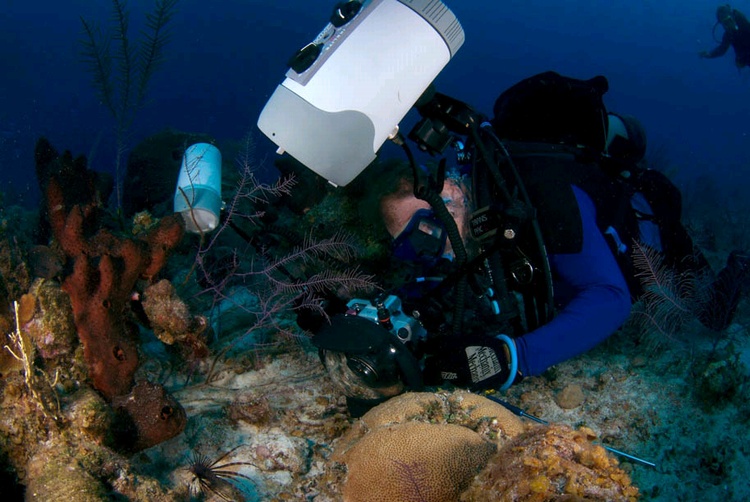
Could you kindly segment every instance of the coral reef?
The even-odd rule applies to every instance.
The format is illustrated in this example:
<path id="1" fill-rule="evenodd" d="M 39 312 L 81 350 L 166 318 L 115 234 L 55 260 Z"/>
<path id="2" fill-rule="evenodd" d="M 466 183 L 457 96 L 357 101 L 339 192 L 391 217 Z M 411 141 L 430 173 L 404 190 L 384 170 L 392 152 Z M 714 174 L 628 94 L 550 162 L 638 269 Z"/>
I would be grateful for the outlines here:
<path id="1" fill-rule="evenodd" d="M 18 248 L 24 237 L 0 241 L 0 287 L 3 293 L 0 317 L 4 340 L 0 366 L 3 378 L 0 382 L 0 448 L 4 464 L 26 488 L 27 500 L 105 500 L 114 495 L 129 500 L 175 500 L 156 480 L 130 470 L 130 461 L 120 455 L 143 450 L 181 433 L 187 418 L 181 405 L 160 385 L 135 377 L 139 366 L 137 309 L 131 308 L 139 290 L 152 283 L 183 235 L 181 219 L 165 217 L 131 238 L 107 229 L 99 190 L 94 187 L 98 176 L 87 172 L 85 159 L 75 159 L 67 152 L 58 156 L 48 141 L 41 139 L 36 147 L 37 173 L 48 178 L 39 181 L 46 191 L 46 220 L 55 240 L 48 246 L 34 246 L 42 252 L 38 267 L 28 268 L 26 260 L 33 260 L 27 249 Z M 44 272 L 30 285 L 30 272 Z M 77 181 L 81 186 L 69 191 Z"/>
<path id="2" fill-rule="evenodd" d="M 733 402 L 746 403 L 750 392 L 748 384 L 748 368 L 742 359 L 742 355 L 735 343 L 730 342 L 717 347 L 715 354 L 711 353 L 704 359 L 696 362 L 694 369 L 696 380 L 694 393 L 697 400 L 702 408 L 707 412 L 727 405 Z"/>
<path id="3" fill-rule="evenodd" d="M 291 317 L 256 291 L 244 275 L 222 292 L 221 299 L 242 308 L 221 310 L 226 319 L 211 318 L 223 344 L 241 341 L 215 359 L 185 365 L 164 342 L 178 348 L 191 347 L 190 338 L 202 339 L 200 320 L 176 294 L 170 281 L 158 281 L 169 247 L 150 244 L 164 222 L 144 212 L 121 234 L 103 230 L 104 214 L 94 201 L 63 200 L 51 208 L 65 238 L 45 247 L 43 260 L 67 259 L 66 268 L 45 265 L 31 270 L 58 270 L 32 285 L 15 283 L 25 274 L 8 273 L 10 298 L 18 300 L 21 329 L 37 350 L 20 363 L 8 353 L 0 382 L 0 451 L 27 490 L 28 500 L 70 499 L 192 500 L 197 466 L 231 471 L 227 480 L 202 474 L 208 488 L 196 497 L 215 500 L 223 494 L 238 500 L 359 500 L 362 494 L 385 500 L 458 500 L 466 487 L 465 500 L 503 500 L 504 494 L 530 500 L 626 500 L 638 496 L 624 472 L 635 473 L 643 467 L 625 463 L 622 469 L 600 448 L 591 444 L 592 433 L 560 427 L 534 428 L 495 403 L 471 393 L 415 393 L 397 397 L 351 424 L 343 398 L 321 366 L 316 352 L 304 343 L 275 344 L 280 335 L 295 334 Z M 653 452 L 631 443 L 633 436 L 646 441 L 656 424 L 646 420 L 653 405 L 635 409 L 648 384 L 640 378 L 649 362 L 614 367 L 609 359 L 580 367 L 572 360 L 544 377 L 524 379 L 506 398 L 549 420 L 593 427 L 606 444 L 653 458 Z M 140 357 L 126 393 L 111 396 L 91 387 L 93 371 L 84 356 L 85 342 L 72 336 L 73 301 L 57 284 L 65 274 L 88 307 L 111 298 L 101 291 L 112 291 L 119 303 L 111 303 L 112 318 L 97 312 L 76 319 L 110 320 Z M 711 483 L 726 480 L 740 455 L 706 444 L 689 451 Z M 159 342 L 143 331 L 144 347 L 138 347 L 132 328 L 133 314 L 145 314 Z M 257 312 L 267 312 L 272 322 L 257 330 Z M 322 223 L 315 210 L 305 212 L 311 226 Z M 124 260 L 121 250 L 144 258 Z M 397 493 L 389 492 L 384 479 L 396 484 Z M 566 368 L 579 368 L 574 378 L 566 374 Z M 606 395 L 618 398 L 604 407 Z M 177 395 L 182 406 L 163 389 Z M 57 190 L 51 182 L 47 194 Z"/>
<path id="4" fill-rule="evenodd" d="M 584 428 L 579 431 L 560 425 L 543 426 L 527 424 L 501 405 L 477 395 L 457 390 L 453 393 L 408 393 L 391 399 L 369 411 L 337 442 L 328 471 L 334 491 L 339 490 L 344 501 L 456 501 L 482 501 L 486 500 L 523 501 L 579 500 L 594 501 L 634 501 L 640 495 L 628 476 L 605 449 L 592 443 L 593 432 Z"/>
<path id="5" fill-rule="evenodd" d="M 203 316 L 191 314 L 188 306 L 178 295 L 176 289 L 168 279 L 163 279 L 147 287 L 142 294 L 142 305 L 154 334 L 164 343 L 168 345 L 179 345 L 187 357 L 195 355 L 208 355 L 208 350 L 205 338 L 202 336 L 208 326 L 208 320 Z"/>
<path id="6" fill-rule="evenodd" d="M 576 431 L 565 425 L 531 426 L 528 431 L 512 439 L 493 457 L 485 468 L 475 479 L 472 484 L 461 496 L 460 500 L 466 502 L 484 500 L 541 502 L 559 500 L 599 501 L 603 502 L 634 501 L 639 497 L 639 490 L 632 485 L 628 474 L 618 467 L 617 461 L 600 446 L 590 443 L 595 436 L 590 430 L 583 429 Z"/>
<path id="7" fill-rule="evenodd" d="M 367 412 L 337 443 L 329 473 L 342 472 L 340 464 L 345 465 L 346 476 L 342 481 L 341 494 L 346 501 L 455 501 L 501 445 L 524 430 L 520 419 L 500 405 L 477 395 L 465 392 L 450 393 L 407 393 L 393 398 Z"/>
<path id="8" fill-rule="evenodd" d="M 98 502 L 104 500 L 107 495 L 104 485 L 71 457 L 64 455 L 60 455 L 57 451 L 45 449 L 33 457 L 28 464 L 30 481 L 27 487 L 26 500 L 32 501 L 61 500 L 75 500 L 81 502 Z"/>
<path id="9" fill-rule="evenodd" d="M 128 500 L 174 500 L 154 479 L 134 473 L 126 459 L 107 446 L 113 443 L 112 432 L 116 417 L 113 409 L 99 393 L 82 383 L 80 378 L 82 361 L 78 361 L 78 351 L 46 360 L 36 356 L 36 347 L 20 324 L 21 310 L 16 304 L 16 328 L 4 350 L 19 362 L 19 371 L 3 372 L 3 378 L 0 382 L 0 448 L 4 460 L 14 473 L 18 483 L 26 485 L 26 500 L 109 500 L 113 492 Z M 32 316 L 27 326 L 45 314 L 37 309 L 34 300 L 23 315 Z M 54 376 L 40 365 L 55 366 Z M 3 485 L 3 493 L 11 492 L 13 487 Z M 139 413 L 151 414 L 147 409 Z"/>
<path id="10" fill-rule="evenodd" d="M 139 278 L 151 279 L 165 263 L 168 252 L 179 242 L 183 232 L 181 221 L 174 217 L 166 217 L 146 235 L 137 239 L 119 238 L 104 229 L 99 229 L 95 235 L 87 237 L 85 232 L 86 226 L 91 224 L 89 207 L 74 206 L 68 214 L 64 213 L 62 187 L 53 180 L 49 184 L 47 198 L 51 212 L 50 223 L 55 237 L 68 257 L 73 260 L 73 271 L 63 282 L 63 290 L 70 295 L 77 330 L 84 347 L 84 356 L 89 364 L 94 387 L 109 399 L 129 392 L 133 383 L 133 376 L 138 364 L 138 356 L 132 328 L 123 315 Z"/>
<path id="11" fill-rule="evenodd" d="M 122 436 L 116 439 L 116 444 L 127 444 L 130 451 L 138 451 L 160 443 L 177 435 L 183 430 L 186 424 L 186 415 L 182 406 L 159 385 L 143 381 L 136 384 L 129 395 L 115 397 L 112 404 L 119 420 L 115 429 L 116 433 Z"/>
<path id="12" fill-rule="evenodd" d="M 88 387 L 83 387 L 73 393 L 67 401 L 64 415 L 72 429 L 80 432 L 82 436 L 98 444 L 107 444 L 111 442 L 111 429 L 115 418 L 113 408 L 95 391 Z"/>
<path id="13" fill-rule="evenodd" d="M 145 393 L 143 385 L 133 388 L 135 373 L 138 367 L 137 328 L 128 317 L 128 307 L 140 281 L 151 282 L 164 265 L 170 252 L 179 242 L 184 232 L 181 220 L 173 215 L 163 218 L 146 232 L 131 238 L 117 235 L 103 227 L 100 221 L 101 211 L 95 190 L 87 190 L 72 199 L 66 192 L 65 175 L 71 166 L 76 166 L 76 172 L 85 169 L 85 159 L 74 161 L 68 152 L 58 157 L 48 141 L 39 139 L 36 154 L 39 171 L 50 178 L 39 182 L 45 187 L 49 224 L 56 241 L 72 265 L 72 271 L 63 279 L 62 290 L 69 295 L 76 330 L 88 368 L 88 375 L 94 387 L 109 401 L 128 402 L 128 407 L 120 404 L 119 409 L 132 415 L 126 420 L 137 429 L 136 439 L 126 443 L 129 448 L 135 446 L 145 448 L 179 433 L 184 425 L 184 413 L 179 404 L 170 397 L 153 389 Z M 37 323 L 30 326 L 44 356 L 60 355 L 72 347 L 64 329 L 51 335 L 52 326 L 63 327 L 52 311 L 48 311 Z M 163 420 L 164 410 L 169 410 L 169 420 Z M 163 429 L 159 432 L 154 431 L 157 426 Z M 94 180 L 92 175 L 83 179 Z"/>
<path id="14" fill-rule="evenodd" d="M 14 238 L 10 239 L 4 237 L 0 241 L 0 334 L 4 335 L 12 331 L 14 325 L 11 299 L 18 298 L 28 289 L 31 282 L 29 268 L 26 264 L 24 251 L 18 244 L 19 239 Z M 0 355 L 0 364 L 4 356 Z"/>
<path id="15" fill-rule="evenodd" d="M 239 396 L 229 404 L 226 409 L 227 418 L 234 421 L 240 421 L 253 425 L 263 425 L 269 422 L 275 412 L 271 408 L 267 397 L 262 395 L 257 396 L 246 394 Z"/>
<path id="16" fill-rule="evenodd" d="M 76 328 L 73 322 L 72 309 L 69 296 L 62 290 L 57 282 L 43 279 L 36 279 L 28 293 L 21 297 L 19 312 L 19 319 L 24 331 L 28 333 L 42 358 L 48 360 L 68 355 L 74 351 L 78 341 Z"/>
<path id="17" fill-rule="evenodd" d="M 116 493 L 119 499 L 136 501 L 165 502 L 178 500 L 154 479 L 135 473 L 130 467 L 126 459 L 95 443 L 79 439 L 72 444 L 68 442 L 71 438 L 57 436 L 39 446 L 29 461 L 26 468 L 26 501 L 74 500 L 78 502 L 100 502 L 113 499 L 111 494 Z"/>

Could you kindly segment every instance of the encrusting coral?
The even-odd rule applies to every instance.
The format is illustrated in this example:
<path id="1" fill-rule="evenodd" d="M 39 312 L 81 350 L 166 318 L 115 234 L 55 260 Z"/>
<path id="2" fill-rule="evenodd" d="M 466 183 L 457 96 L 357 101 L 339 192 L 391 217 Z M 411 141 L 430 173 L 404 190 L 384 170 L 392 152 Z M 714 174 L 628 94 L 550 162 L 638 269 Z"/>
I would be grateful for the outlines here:
<path id="1" fill-rule="evenodd" d="M 76 327 L 73 322 L 70 300 L 67 294 L 63 292 L 57 282 L 43 279 L 36 279 L 28 292 L 21 297 L 19 311 L 19 320 L 24 329 L 28 333 L 42 358 L 48 360 L 69 354 L 73 351 L 77 343 Z"/>
<path id="2" fill-rule="evenodd" d="M 168 279 L 163 279 L 149 286 L 144 290 L 141 302 L 151 328 L 156 336 L 164 343 L 168 345 L 173 345 L 177 344 L 186 357 L 206 356 L 208 352 L 207 342 L 202 335 L 208 326 L 208 321 L 205 316 L 191 314 L 188 306 L 178 295 L 176 289 Z"/>
<path id="3" fill-rule="evenodd" d="M 38 445 L 25 467 L 26 501 L 36 501 L 45 502 L 54 500 L 84 502 L 99 502 L 116 499 L 121 500 L 159 502 L 174 502 L 178 499 L 173 495 L 155 479 L 137 473 L 131 468 L 127 459 L 96 443 L 79 437 L 74 441 L 64 435 L 56 435 Z"/>
<path id="4" fill-rule="evenodd" d="M 328 472 L 332 489 L 337 490 L 346 502 L 404 502 L 418 500 L 423 502 L 462 501 L 543 501 L 564 500 L 595 501 L 635 501 L 640 493 L 614 458 L 603 448 L 592 443 L 593 433 L 587 430 L 575 431 L 567 426 L 528 424 L 499 404 L 472 393 L 459 391 L 452 393 L 407 393 L 388 400 L 362 416 L 336 444 Z"/>
<path id="5" fill-rule="evenodd" d="M 474 480 L 472 484 L 461 496 L 460 501 L 467 502 L 486 500 L 532 502 L 568 500 L 572 501 L 631 502 L 639 498 L 639 490 L 631 484 L 629 476 L 618 466 L 618 462 L 603 447 L 590 443 L 594 436 L 593 432 L 584 428 L 576 431 L 565 425 L 554 424 L 547 426 L 531 426 L 528 431 L 514 438 L 498 451 L 485 468 Z"/>

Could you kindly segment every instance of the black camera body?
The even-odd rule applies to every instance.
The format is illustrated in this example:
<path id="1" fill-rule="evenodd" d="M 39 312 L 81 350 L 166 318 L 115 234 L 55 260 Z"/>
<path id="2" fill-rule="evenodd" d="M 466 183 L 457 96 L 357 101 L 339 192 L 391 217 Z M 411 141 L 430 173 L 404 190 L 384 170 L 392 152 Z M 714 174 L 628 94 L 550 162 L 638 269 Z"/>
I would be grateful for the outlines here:
<path id="1" fill-rule="evenodd" d="M 401 301 L 396 295 L 386 295 L 371 300 L 353 299 L 347 303 L 347 312 L 336 316 L 313 337 L 312 342 L 319 350 L 320 358 L 334 382 L 342 387 L 348 400 L 372 403 L 400 393 L 405 389 L 419 390 L 423 387 L 420 363 L 412 351 L 416 344 L 426 337 L 426 331 L 415 317 L 406 315 L 401 309 Z"/>

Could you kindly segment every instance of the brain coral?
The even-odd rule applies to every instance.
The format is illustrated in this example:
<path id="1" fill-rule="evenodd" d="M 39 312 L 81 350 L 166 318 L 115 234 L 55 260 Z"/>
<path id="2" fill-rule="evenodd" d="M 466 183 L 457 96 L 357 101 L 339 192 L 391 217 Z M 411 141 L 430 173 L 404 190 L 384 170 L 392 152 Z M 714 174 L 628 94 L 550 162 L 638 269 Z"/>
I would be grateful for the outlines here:
<path id="1" fill-rule="evenodd" d="M 373 409 L 363 416 L 338 443 L 334 452 L 333 461 L 346 466 L 346 475 L 341 492 L 346 502 L 409 501 L 432 502 L 455 501 L 502 444 L 523 432 L 524 426 L 519 418 L 501 406 L 480 396 L 465 392 L 451 393 L 408 393 L 395 397 Z"/>
<path id="2" fill-rule="evenodd" d="M 353 502 L 436 501 L 454 502 L 462 491 L 482 468 L 496 450 L 496 445 L 467 428 L 452 424 L 432 424 L 416 422 L 409 422 L 378 428 L 365 435 L 346 455 L 346 462 L 349 473 L 342 492 L 345 501 Z"/>

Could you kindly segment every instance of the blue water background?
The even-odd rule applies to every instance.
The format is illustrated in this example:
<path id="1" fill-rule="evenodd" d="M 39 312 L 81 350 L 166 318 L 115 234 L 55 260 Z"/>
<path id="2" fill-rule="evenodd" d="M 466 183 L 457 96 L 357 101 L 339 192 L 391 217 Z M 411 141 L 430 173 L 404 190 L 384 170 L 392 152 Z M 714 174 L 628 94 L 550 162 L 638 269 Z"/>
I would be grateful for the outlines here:
<path id="1" fill-rule="evenodd" d="M 674 176 L 687 179 L 707 173 L 728 186 L 745 186 L 750 165 L 750 68 L 741 73 L 735 68 L 731 49 L 723 59 L 699 60 L 698 51 L 713 48 L 714 2 L 663 0 L 574 0 L 563 2 L 552 0 L 446 0 L 465 28 L 466 42 L 435 82 L 438 90 L 465 101 L 488 114 L 498 93 L 521 79 L 549 69 L 584 79 L 602 73 L 611 84 L 605 101 L 611 110 L 640 117 L 649 134 L 650 148 L 669 158 Z M 272 158 L 274 147 L 254 126 L 260 110 L 284 75 L 287 58 L 324 28 L 335 0 L 181 0 L 172 25 L 173 37 L 166 49 L 166 61 L 151 83 L 148 102 L 136 118 L 129 141 L 131 147 L 144 138 L 167 127 L 185 131 L 209 133 L 220 140 L 240 139 L 250 131 L 257 133 L 259 156 Z M 39 135 L 45 135 L 59 148 L 90 156 L 94 170 L 112 170 L 114 155 L 113 120 L 97 100 L 91 77 L 80 59 L 81 17 L 107 25 L 112 4 L 105 0 L 0 0 L 0 186 L 10 200 L 32 205 L 38 197 L 34 175 L 33 146 Z M 135 39 L 153 2 L 145 0 L 130 0 L 131 36 Z M 750 2 L 733 4 L 750 15 Z M 273 176 L 272 167 L 264 175 Z"/>

